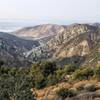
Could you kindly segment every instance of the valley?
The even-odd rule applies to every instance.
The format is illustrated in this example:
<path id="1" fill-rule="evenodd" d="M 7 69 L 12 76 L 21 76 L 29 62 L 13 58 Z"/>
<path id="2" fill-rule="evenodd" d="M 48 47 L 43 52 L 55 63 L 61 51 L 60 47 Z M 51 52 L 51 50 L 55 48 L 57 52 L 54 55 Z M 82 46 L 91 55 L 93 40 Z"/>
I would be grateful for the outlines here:
<path id="1" fill-rule="evenodd" d="M 91 53 L 92 52 L 97 51 L 98 56 L 99 55 L 99 51 L 100 39 L 100 31 L 99 26 L 92 24 L 94 25 L 84 24 L 75 24 L 66 26 L 64 25 L 53 25 L 47 24 L 45 25 L 38 26 L 31 28 L 32 27 L 24 29 L 23 29 L 16 32 L 13 34 L 17 34 L 19 38 L 20 36 L 22 39 L 24 34 L 25 35 L 25 39 L 30 37 L 31 35 L 31 39 L 29 40 L 35 40 L 39 42 L 40 45 L 35 48 L 34 48 L 30 50 L 25 53 L 28 59 L 31 59 L 32 63 L 33 62 L 44 60 L 57 61 L 57 63 L 62 64 L 75 63 L 85 65 L 91 65 L 93 62 L 90 60 L 94 59 L 97 61 L 94 63 L 98 63 L 100 59 L 100 57 L 95 57 L 96 55 L 89 57 Z M 32 38 L 32 37 L 36 37 L 40 39 Z M 29 37 L 30 31 L 31 29 L 31 34 Z M 43 34 L 45 34 L 43 38 L 42 36 L 41 38 L 41 34 L 43 37 Z M 25 32 L 23 31 L 28 30 Z M 41 31 L 44 30 L 43 32 Z M 19 32 L 18 34 L 16 33 Z M 50 33 L 51 31 L 51 35 Z M 37 35 L 38 33 L 38 37 Z M 96 49 L 98 50 L 95 50 Z"/>
<path id="2" fill-rule="evenodd" d="M 99 22 L 94 24 L 79 24 L 65 25 L 47 24 L 39 25 L 32 27 L 26 27 L 16 31 L 7 33 L 5 32 L 0 32 L 0 100 L 100 100 L 100 26 Z"/>

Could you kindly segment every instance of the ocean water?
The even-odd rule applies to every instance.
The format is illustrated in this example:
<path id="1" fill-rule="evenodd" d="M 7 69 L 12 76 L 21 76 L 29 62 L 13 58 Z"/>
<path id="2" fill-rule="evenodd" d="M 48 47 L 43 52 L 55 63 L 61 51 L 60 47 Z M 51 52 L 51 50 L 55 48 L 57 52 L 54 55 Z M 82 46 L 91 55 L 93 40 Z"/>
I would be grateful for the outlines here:
<path id="1" fill-rule="evenodd" d="M 0 20 L 0 32 L 11 32 L 15 31 L 24 27 L 27 27 L 36 25 L 33 21 L 27 20 Z"/>

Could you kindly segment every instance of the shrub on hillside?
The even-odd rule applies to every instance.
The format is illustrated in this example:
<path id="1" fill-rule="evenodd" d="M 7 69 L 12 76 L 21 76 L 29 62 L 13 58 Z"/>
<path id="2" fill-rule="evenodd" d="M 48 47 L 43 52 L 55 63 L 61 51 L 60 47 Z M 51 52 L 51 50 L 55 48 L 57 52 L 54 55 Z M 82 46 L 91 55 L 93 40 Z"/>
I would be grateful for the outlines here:
<path id="1" fill-rule="evenodd" d="M 97 89 L 95 85 L 93 84 L 86 84 L 84 87 L 84 89 L 90 92 L 93 92 Z"/>
<path id="2" fill-rule="evenodd" d="M 92 76 L 93 78 L 94 73 L 93 69 L 89 67 L 83 67 L 78 69 L 74 72 L 73 77 L 73 79 L 76 80 L 82 80 L 86 79 L 86 80 L 91 78 Z"/>
<path id="3" fill-rule="evenodd" d="M 96 67 L 94 71 L 95 78 L 98 80 L 100 80 L 100 67 Z"/>
<path id="4" fill-rule="evenodd" d="M 29 74 L 31 75 L 29 75 L 33 80 L 35 87 L 39 89 L 44 87 L 48 85 L 49 84 L 50 85 L 51 84 L 52 85 L 58 82 L 56 79 L 56 77 L 55 73 L 57 69 L 57 67 L 55 63 L 53 62 L 49 62 L 45 61 L 43 62 L 39 62 L 35 64 L 33 64 L 33 65 L 30 69 L 30 73 Z"/>
<path id="5" fill-rule="evenodd" d="M 59 78 L 55 75 L 50 74 L 47 78 L 47 86 L 49 86 L 57 84 L 59 82 Z"/>
<path id="6" fill-rule="evenodd" d="M 77 69 L 79 68 L 75 65 L 73 64 L 71 65 L 66 65 L 64 69 L 66 73 L 67 74 L 71 74 Z"/>
<path id="7" fill-rule="evenodd" d="M 29 79 L 27 74 L 29 73 L 27 73 L 28 69 L 26 68 L 27 69 L 23 68 L 7 67 L 1 66 L 0 71 L 0 100 L 30 100 L 28 99 L 34 100 L 34 96 L 32 92 L 30 90 L 33 86 L 33 85 L 30 79 Z"/>
<path id="8" fill-rule="evenodd" d="M 72 90 L 67 89 L 65 88 L 61 88 L 58 92 L 57 90 L 57 95 L 61 97 L 63 99 L 67 98 L 68 97 L 72 97 L 76 95 L 76 93 Z"/>

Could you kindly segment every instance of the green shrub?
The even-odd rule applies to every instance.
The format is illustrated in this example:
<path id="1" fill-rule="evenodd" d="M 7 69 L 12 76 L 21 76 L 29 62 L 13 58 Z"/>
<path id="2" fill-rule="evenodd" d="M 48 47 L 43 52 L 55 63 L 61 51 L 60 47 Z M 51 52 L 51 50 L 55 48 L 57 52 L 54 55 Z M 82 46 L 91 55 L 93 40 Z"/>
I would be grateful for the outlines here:
<path id="1" fill-rule="evenodd" d="M 58 70 L 56 72 L 56 76 L 59 81 L 61 81 L 66 74 L 66 72 L 64 68 L 58 68 Z"/>
<path id="2" fill-rule="evenodd" d="M 52 85 L 58 82 L 56 77 L 56 73 L 55 75 L 57 68 L 57 67 L 55 63 L 54 62 L 50 62 L 44 61 L 45 62 L 41 62 L 34 64 L 33 65 L 30 69 L 29 77 L 31 77 L 33 79 L 35 87 L 39 89 L 40 89 L 48 85 Z"/>
<path id="3" fill-rule="evenodd" d="M 53 62 L 43 61 L 45 62 L 41 62 L 40 65 L 40 70 L 42 70 L 42 71 L 44 75 L 44 76 L 48 76 L 50 74 L 54 74 L 54 73 L 57 69 L 57 67 L 55 63 Z"/>
<path id="4" fill-rule="evenodd" d="M 76 93 L 72 90 L 67 89 L 63 88 L 61 88 L 58 92 L 57 90 L 57 95 L 61 97 L 63 99 L 67 98 L 68 97 L 72 97 L 76 95 Z"/>
<path id="5" fill-rule="evenodd" d="M 64 69 L 66 73 L 67 74 L 71 74 L 77 69 L 79 68 L 77 66 L 73 64 L 74 65 L 66 65 Z"/>
<path id="6" fill-rule="evenodd" d="M 59 78 L 56 77 L 58 76 L 50 74 L 47 78 L 47 86 L 49 86 L 54 85 L 59 82 Z"/>
<path id="7" fill-rule="evenodd" d="M 30 90 L 33 86 L 32 82 L 31 81 L 27 76 L 27 74 L 25 74 L 25 70 L 23 68 L 23 72 L 22 70 L 19 69 L 21 68 L 4 67 L 2 66 L 0 70 L 0 100 L 31 100 L 29 99 L 34 100 L 34 96 L 32 92 Z"/>
<path id="8" fill-rule="evenodd" d="M 95 85 L 91 84 L 86 84 L 84 87 L 84 89 L 90 92 L 93 92 L 97 89 Z"/>
<path id="9" fill-rule="evenodd" d="M 73 79 L 76 80 L 82 80 L 86 79 L 86 80 L 91 78 L 92 76 L 93 78 L 94 73 L 93 69 L 89 67 L 83 67 L 78 69 L 74 72 L 73 77 Z"/>
<path id="10" fill-rule="evenodd" d="M 100 67 L 96 67 L 94 70 L 94 74 L 96 79 L 99 80 L 100 80 Z"/>

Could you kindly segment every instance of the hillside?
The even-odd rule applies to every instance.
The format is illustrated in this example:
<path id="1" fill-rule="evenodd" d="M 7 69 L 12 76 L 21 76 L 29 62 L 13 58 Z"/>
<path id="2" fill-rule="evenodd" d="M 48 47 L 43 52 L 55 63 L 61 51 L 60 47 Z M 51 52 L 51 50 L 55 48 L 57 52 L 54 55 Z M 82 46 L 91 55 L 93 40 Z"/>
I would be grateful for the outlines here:
<path id="1" fill-rule="evenodd" d="M 19 65 L 24 66 L 26 65 L 22 65 L 26 62 L 27 64 L 27 61 L 25 57 L 24 56 L 24 52 L 26 52 L 30 50 L 35 47 L 39 46 L 39 45 L 38 41 L 25 40 L 14 36 L 7 33 L 0 32 L 0 60 L 4 61 L 5 63 L 6 64 L 10 66 L 21 66 Z"/>
<path id="2" fill-rule="evenodd" d="M 0 96 L 1 100 L 100 100 L 100 29 L 98 25 L 96 24 L 92 25 L 86 24 L 71 24 L 73 25 L 65 26 L 61 25 L 59 30 L 56 25 L 50 25 L 49 29 L 47 26 L 49 25 L 38 26 L 35 31 L 34 29 L 29 37 L 25 32 L 27 32 L 29 28 L 24 28 L 26 29 L 24 33 L 26 34 L 25 37 L 22 36 L 18 34 L 14 35 L 13 35 L 6 33 L 0 32 Z M 33 37 L 36 36 L 34 41 Z M 46 29 L 42 27 L 46 26 Z M 41 27 L 43 28 L 38 28 Z"/>
<path id="3" fill-rule="evenodd" d="M 93 86 L 100 87 L 100 82 L 98 82 L 94 80 L 83 80 L 83 81 L 72 83 L 65 82 L 59 83 L 53 86 L 47 87 L 43 89 L 39 90 L 35 89 L 36 88 L 31 89 L 34 93 L 34 90 L 37 95 L 37 100 L 100 100 L 100 89 L 95 90 L 90 92 L 90 90 L 89 92 L 87 88 L 86 90 L 86 87 L 91 86 Z M 63 99 L 61 95 L 60 97 L 57 93 L 59 91 L 64 90 L 62 89 L 73 91 L 74 94 L 72 95 L 68 94 L 69 96 L 67 97 L 67 92 L 66 92 L 65 96 L 66 95 Z M 80 89 L 80 92 L 79 89 L 80 88 L 82 88 L 83 86 L 83 90 Z M 63 93 L 62 95 L 64 96 Z M 75 94 L 76 93 L 78 94 Z"/>
<path id="4" fill-rule="evenodd" d="M 74 24 L 67 26 L 62 26 L 64 25 L 58 26 L 60 25 L 45 24 L 47 25 L 41 25 L 33 27 L 27 28 L 22 29 L 12 33 L 15 35 L 16 33 L 16 36 L 15 36 L 8 34 L 2 34 L 0 35 L 2 39 L 0 39 L 7 43 L 8 44 L 6 45 L 11 47 L 9 50 L 9 51 L 14 52 L 17 50 L 17 54 L 23 56 L 27 59 L 28 59 L 32 62 L 37 62 L 43 60 L 48 60 L 55 61 L 59 64 L 64 65 L 68 64 L 72 64 L 74 63 L 80 65 L 95 65 L 96 63 L 100 63 L 100 55 L 99 57 L 100 51 L 100 29 L 97 25 L 97 24 L 90 25 L 88 24 Z M 32 37 L 35 37 L 35 41 L 33 40 L 28 40 L 31 37 L 33 39 Z M 22 39 L 24 34 L 26 36 L 23 38 L 27 38 L 27 40 L 23 39 Z M 14 48 L 14 51 L 11 51 L 12 50 L 11 48 Z M 31 32 L 31 33 L 28 32 L 32 31 Z M 13 45 L 12 43 L 13 41 Z M 94 62 L 95 60 L 95 64 Z M 19 37 L 21 38 L 18 38 Z"/>
<path id="5" fill-rule="evenodd" d="M 27 27 L 14 32 L 12 34 L 19 36 L 19 37 L 28 38 L 32 39 L 33 38 L 37 39 L 42 38 L 53 35 L 57 34 L 62 31 L 64 30 L 63 26 L 50 24 L 43 24 L 45 25 L 40 25 L 32 27 Z"/>
<path id="6" fill-rule="evenodd" d="M 75 63 L 80 64 L 89 64 L 89 62 L 93 63 L 92 62 L 91 60 L 96 58 L 97 59 L 95 63 L 99 63 L 100 57 L 100 56 L 96 57 L 96 53 L 95 55 L 90 57 L 90 53 L 91 55 L 93 51 L 94 53 L 96 50 L 98 54 L 97 55 L 100 53 L 99 49 L 100 43 L 100 29 L 98 27 L 86 24 L 74 24 L 66 27 L 64 27 L 64 30 L 51 38 L 43 45 L 35 49 L 32 50 L 34 51 L 29 54 L 29 58 L 32 58 L 34 62 L 35 61 L 44 60 L 46 59 L 56 61 L 61 64 Z M 85 61 L 88 60 L 88 62 Z"/>

